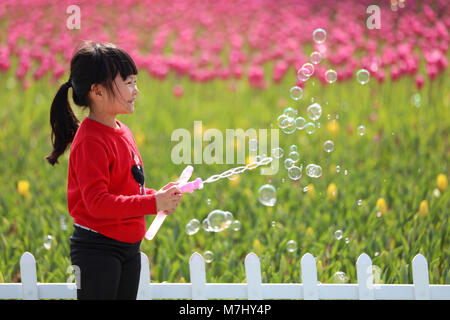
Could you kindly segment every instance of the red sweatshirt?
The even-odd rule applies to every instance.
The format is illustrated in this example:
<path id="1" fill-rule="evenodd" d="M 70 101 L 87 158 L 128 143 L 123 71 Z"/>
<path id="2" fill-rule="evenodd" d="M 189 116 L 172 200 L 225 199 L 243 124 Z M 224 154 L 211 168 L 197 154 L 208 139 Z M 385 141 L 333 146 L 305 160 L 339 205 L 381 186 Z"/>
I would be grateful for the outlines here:
<path id="1" fill-rule="evenodd" d="M 142 161 L 132 134 L 128 127 L 116 119 L 120 129 L 113 128 L 86 117 L 81 123 L 76 133 L 70 149 L 67 195 L 68 209 L 75 223 L 96 231 L 106 236 L 123 242 L 134 243 L 142 239 L 146 231 L 145 215 L 157 214 L 155 194 L 156 190 L 145 188 L 143 179 L 136 178 L 136 171 L 144 174 Z"/>

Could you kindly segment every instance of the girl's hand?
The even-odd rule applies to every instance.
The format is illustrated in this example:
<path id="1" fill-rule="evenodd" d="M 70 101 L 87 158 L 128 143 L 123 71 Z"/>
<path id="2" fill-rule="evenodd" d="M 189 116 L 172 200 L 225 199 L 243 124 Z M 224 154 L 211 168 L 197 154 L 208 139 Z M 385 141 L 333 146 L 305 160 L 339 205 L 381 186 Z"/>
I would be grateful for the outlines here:
<path id="1" fill-rule="evenodd" d="M 170 183 L 156 192 L 155 196 L 156 200 L 157 211 L 163 211 L 167 214 L 173 213 L 177 207 L 183 196 L 183 195 L 175 185 Z"/>

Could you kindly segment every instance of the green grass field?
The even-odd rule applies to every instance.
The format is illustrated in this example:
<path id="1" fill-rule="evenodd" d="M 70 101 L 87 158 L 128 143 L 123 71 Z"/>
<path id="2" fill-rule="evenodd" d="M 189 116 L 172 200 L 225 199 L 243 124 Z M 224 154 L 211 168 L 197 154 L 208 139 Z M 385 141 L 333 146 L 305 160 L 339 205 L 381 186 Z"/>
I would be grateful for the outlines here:
<path id="1" fill-rule="evenodd" d="M 309 178 L 304 171 L 301 180 L 291 182 L 283 166 L 275 176 L 260 176 L 259 170 L 247 171 L 234 181 L 226 179 L 208 185 L 202 190 L 186 195 L 175 213 L 169 216 L 153 241 L 142 240 L 141 250 L 150 258 L 151 276 L 153 282 L 190 282 L 188 261 L 191 253 L 209 250 L 214 253 L 214 261 L 206 265 L 207 282 L 245 282 L 244 257 L 254 251 L 261 259 L 263 282 L 301 283 L 300 260 L 307 251 L 317 257 L 319 282 L 331 283 L 335 272 L 344 271 L 350 283 L 356 283 L 356 260 L 364 251 L 381 270 L 381 283 L 412 283 L 411 260 L 419 252 L 427 258 L 431 284 L 450 284 L 449 212 L 450 188 L 436 196 L 438 174 L 449 176 L 450 79 L 443 74 L 417 91 L 413 78 L 403 78 L 394 83 L 388 81 L 380 85 L 373 78 L 365 87 L 353 81 L 324 86 L 317 80 L 309 80 L 302 99 L 296 102 L 290 99 L 289 90 L 296 75 L 290 73 L 280 85 L 270 85 L 266 91 L 252 89 L 245 80 L 238 81 L 236 91 L 229 91 L 229 83 L 218 81 L 201 84 L 171 76 L 164 82 L 151 78 L 143 70 L 138 77 L 139 94 L 134 115 L 118 115 L 139 139 L 139 150 L 144 162 L 147 187 L 157 189 L 177 178 L 185 166 L 171 163 L 171 150 L 176 143 L 169 139 L 176 128 L 185 128 L 192 132 L 194 120 L 201 120 L 204 127 L 220 129 L 224 134 L 226 129 L 277 129 L 276 118 L 290 105 L 306 118 L 306 108 L 313 98 L 322 105 L 321 126 L 310 136 L 299 130 L 290 135 L 280 132 L 280 145 L 287 155 L 290 145 L 297 144 L 302 164 L 317 163 L 323 167 L 323 175 L 317 179 Z M 24 92 L 11 71 L 0 76 L 0 156 L 1 187 L 0 198 L 0 282 L 20 282 L 19 259 L 26 250 L 36 257 L 38 282 L 65 282 L 70 277 L 66 270 L 71 264 L 69 253 L 69 238 L 73 229 L 72 220 L 67 211 L 66 190 L 69 152 L 60 158 L 60 164 L 52 167 L 43 159 L 51 150 L 49 116 L 50 105 L 58 87 L 49 85 L 46 78 L 34 83 Z M 201 221 L 214 209 L 229 210 L 242 225 L 239 231 L 228 229 L 219 233 L 208 233 L 202 229 L 190 237 L 185 232 L 185 223 L 194 218 Z M 258 188 L 269 182 L 277 188 L 277 204 L 267 208 L 258 202 Z M 238 165 L 201 165 L 194 165 L 194 177 L 206 178 Z M 339 131 L 333 136 L 327 129 L 329 115 L 332 120 L 338 114 Z M 389 210 L 383 216 L 377 216 L 376 201 L 385 198 Z M 22 196 L 18 191 L 19 180 L 29 181 L 29 196 Z M 338 186 L 337 200 L 327 198 L 327 188 L 331 182 Z M 179 100 L 172 93 L 173 86 L 178 83 L 183 85 L 185 95 Z M 335 142 L 335 150 L 328 155 L 323 149 L 323 142 L 329 139 Z M 417 214 L 421 200 L 428 200 L 429 212 Z M 286 242 L 296 240 L 298 248 L 293 254 L 286 250 Z M 414 106 L 410 98 L 417 92 L 421 95 L 421 107 Z M 52 234 L 54 240 L 50 249 L 44 248 L 44 237 Z M 367 128 L 365 136 L 359 136 L 355 129 L 362 124 Z M 80 121 L 86 116 L 71 101 Z M 336 230 L 343 230 L 343 238 L 337 241 L 334 235 Z M 66 217 L 67 229 L 61 228 L 60 216 Z M 314 193 L 302 191 L 309 184 L 314 185 Z M 337 164 L 342 168 L 339 173 L 333 169 Z M 369 120 L 372 113 L 376 114 L 376 121 Z M 154 217 L 148 216 L 147 226 Z"/>

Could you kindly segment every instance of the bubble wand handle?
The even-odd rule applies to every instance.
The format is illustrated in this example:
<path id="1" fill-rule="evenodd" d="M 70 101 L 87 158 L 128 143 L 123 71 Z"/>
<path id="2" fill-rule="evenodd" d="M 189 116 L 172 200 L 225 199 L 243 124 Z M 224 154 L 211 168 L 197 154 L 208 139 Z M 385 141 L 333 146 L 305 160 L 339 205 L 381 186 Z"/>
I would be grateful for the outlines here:
<path id="1" fill-rule="evenodd" d="M 203 189 L 203 181 L 199 178 L 191 182 L 187 182 L 191 176 L 193 171 L 193 166 L 187 166 L 183 171 L 179 178 L 177 187 L 182 193 L 187 192 L 192 193 L 196 189 Z M 144 237 L 148 240 L 152 240 L 158 231 L 165 219 L 167 215 L 163 210 L 157 213 L 155 218 L 146 233 Z"/>

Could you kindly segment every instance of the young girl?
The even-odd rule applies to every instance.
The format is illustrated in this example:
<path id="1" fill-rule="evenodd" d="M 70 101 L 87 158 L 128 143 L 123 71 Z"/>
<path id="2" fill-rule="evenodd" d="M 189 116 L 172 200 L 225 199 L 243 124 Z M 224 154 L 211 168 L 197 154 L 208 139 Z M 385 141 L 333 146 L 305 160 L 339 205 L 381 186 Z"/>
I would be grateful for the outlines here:
<path id="1" fill-rule="evenodd" d="M 138 93 L 136 82 L 137 69 L 133 60 L 125 51 L 109 43 L 97 43 L 86 40 L 76 51 L 71 60 L 71 72 L 69 80 L 60 87 L 51 105 L 50 118 L 53 150 L 45 159 L 53 166 L 61 156 L 71 142 L 67 191 L 68 210 L 74 221 L 74 230 L 70 240 L 70 254 L 77 281 L 77 299 L 136 299 L 140 273 L 140 243 L 146 232 L 145 215 L 155 214 L 159 211 L 173 213 L 182 197 L 182 193 L 176 188 L 176 183 L 169 183 L 158 191 L 144 187 L 144 167 L 133 136 L 128 127 L 114 117 L 118 114 L 131 114 L 134 110 L 134 102 Z M 72 88 L 73 100 L 76 105 L 89 109 L 89 115 L 80 123 L 74 114 L 68 101 L 68 88 Z"/>

